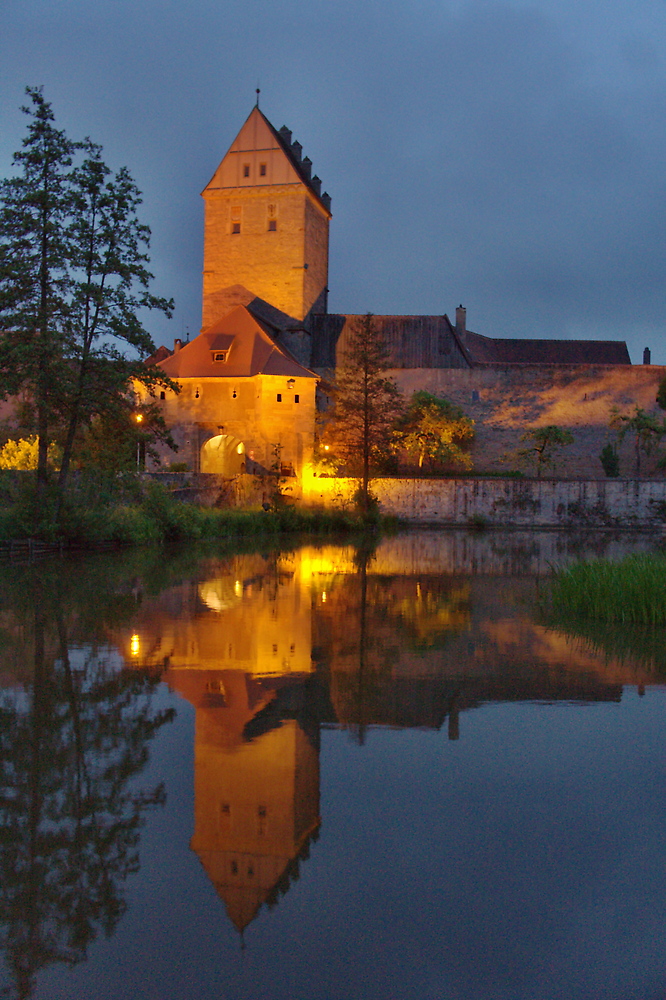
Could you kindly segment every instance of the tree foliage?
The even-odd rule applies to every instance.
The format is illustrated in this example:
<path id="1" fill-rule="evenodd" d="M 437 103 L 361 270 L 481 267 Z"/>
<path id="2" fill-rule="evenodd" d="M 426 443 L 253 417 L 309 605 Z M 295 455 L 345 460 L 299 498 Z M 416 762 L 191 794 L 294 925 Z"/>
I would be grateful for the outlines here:
<path id="1" fill-rule="evenodd" d="M 518 452 L 519 459 L 526 463 L 536 463 L 537 477 L 541 477 L 542 471 L 547 467 L 552 467 L 558 454 L 562 448 L 573 444 L 574 438 L 571 432 L 556 425 L 549 425 L 532 429 L 521 435 L 520 441 L 529 443 L 527 447 Z"/>
<path id="2" fill-rule="evenodd" d="M 0 398 L 21 392 L 33 402 L 38 440 L 38 482 L 46 483 L 48 445 L 57 429 L 64 445 L 59 484 L 64 487 L 78 430 L 100 415 L 116 417 L 134 405 L 126 389 L 131 378 L 150 387 L 168 382 L 159 370 L 146 368 L 138 358 L 151 354 L 155 348 L 139 317 L 141 309 L 157 309 L 169 315 L 173 303 L 149 293 L 152 275 L 147 268 L 150 232 L 137 218 L 141 197 L 126 167 L 113 174 L 101 159 L 101 148 L 88 139 L 76 143 L 55 127 L 53 111 L 40 90 L 27 89 L 31 104 L 21 109 L 30 117 L 26 136 L 14 159 L 17 175 L 0 183 Z"/>
<path id="3" fill-rule="evenodd" d="M 368 314 L 354 321 L 336 376 L 334 391 L 334 405 L 323 433 L 334 454 L 360 479 L 359 498 L 362 508 L 367 511 L 371 503 L 370 488 L 371 473 L 390 452 L 393 428 L 402 411 L 401 397 L 395 381 L 385 376 L 389 355 L 383 336 L 372 315 Z"/>
<path id="4" fill-rule="evenodd" d="M 0 469 L 9 470 L 33 470 L 37 468 L 38 460 L 38 440 L 35 435 L 27 438 L 13 439 L 8 440 L 0 450 Z M 48 463 L 53 467 L 58 467 L 61 457 L 61 451 L 54 443 L 49 446 L 48 453 Z"/>
<path id="5" fill-rule="evenodd" d="M 640 477 L 641 463 L 641 453 L 648 459 L 658 446 L 666 431 L 666 423 L 657 419 L 657 417 L 636 406 L 632 414 L 622 414 L 614 407 L 612 411 L 610 425 L 618 431 L 618 439 L 621 443 L 627 435 L 633 438 L 635 462 L 635 475 Z"/>
<path id="6" fill-rule="evenodd" d="M 396 445 L 410 456 L 416 458 L 420 470 L 425 464 L 433 468 L 439 466 L 457 466 L 464 469 L 471 469 L 472 461 L 468 449 L 474 435 L 474 421 L 466 416 L 461 408 L 444 398 L 435 396 L 425 391 L 418 391 L 413 394 L 403 418 L 398 423 L 396 433 Z"/>

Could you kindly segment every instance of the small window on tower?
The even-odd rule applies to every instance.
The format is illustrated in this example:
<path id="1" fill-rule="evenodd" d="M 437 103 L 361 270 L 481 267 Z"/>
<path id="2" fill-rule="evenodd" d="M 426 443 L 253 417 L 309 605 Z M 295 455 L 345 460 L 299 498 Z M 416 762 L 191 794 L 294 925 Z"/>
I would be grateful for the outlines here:
<path id="1" fill-rule="evenodd" d="M 226 362 L 227 358 L 227 351 L 218 351 L 214 353 L 214 359 L 213 357 L 214 362 Z"/>
<path id="2" fill-rule="evenodd" d="M 301 402 L 300 401 L 300 397 L 299 394 L 295 394 L 294 398 L 294 402 L 297 403 Z"/>
<path id="3" fill-rule="evenodd" d="M 240 234 L 241 230 L 241 226 L 240 222 L 232 222 L 232 234 Z"/>
<path id="4" fill-rule="evenodd" d="M 250 165 L 248 164 L 244 164 L 243 167 L 243 176 L 247 179 L 250 175 Z"/>
<path id="5" fill-rule="evenodd" d="M 272 231 L 273 232 L 277 230 L 277 220 L 273 219 L 269 219 L 268 222 L 268 231 Z"/>
<path id="6" fill-rule="evenodd" d="M 266 176 L 266 163 L 261 163 L 259 169 L 260 176 Z"/>
<path id="7" fill-rule="evenodd" d="M 281 393 L 277 393 L 277 402 L 282 402 L 282 395 Z"/>

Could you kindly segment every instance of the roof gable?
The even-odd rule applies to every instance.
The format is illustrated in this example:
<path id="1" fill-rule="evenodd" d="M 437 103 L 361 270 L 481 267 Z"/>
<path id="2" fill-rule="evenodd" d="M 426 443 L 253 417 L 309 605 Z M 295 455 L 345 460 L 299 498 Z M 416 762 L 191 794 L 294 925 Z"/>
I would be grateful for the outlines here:
<path id="1" fill-rule="evenodd" d="M 306 187 L 326 213 L 330 216 L 330 199 L 327 194 L 321 195 L 319 179 L 310 177 L 309 160 L 300 160 L 285 136 L 280 134 L 259 109 L 255 106 L 229 148 L 210 181 L 202 193 L 206 194 L 216 189 L 254 187 L 265 185 L 302 185 Z"/>
<path id="2" fill-rule="evenodd" d="M 276 343 L 267 330 L 249 311 L 244 305 L 237 307 L 166 359 L 160 362 L 159 366 L 170 378 L 227 378 L 250 377 L 261 374 L 292 377 L 317 378 L 313 373 L 301 365 L 281 346 Z M 226 352 L 225 361 L 214 360 L 216 352 Z"/>

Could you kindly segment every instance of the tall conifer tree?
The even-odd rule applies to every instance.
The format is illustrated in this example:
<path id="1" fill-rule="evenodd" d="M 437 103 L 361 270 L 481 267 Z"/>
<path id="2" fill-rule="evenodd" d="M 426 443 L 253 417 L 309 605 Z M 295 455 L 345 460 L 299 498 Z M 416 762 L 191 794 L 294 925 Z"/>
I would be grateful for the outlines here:
<path id="1" fill-rule="evenodd" d="M 126 167 L 113 176 L 101 157 L 101 147 L 89 141 L 73 142 L 54 126 L 53 111 L 40 90 L 27 89 L 32 105 L 22 109 L 31 117 L 22 150 L 13 157 L 20 174 L 1 183 L 0 194 L 0 398 L 23 391 L 34 404 L 39 445 L 38 484 L 46 483 L 48 443 L 56 428 L 62 433 L 63 451 L 59 483 L 64 488 L 77 431 L 96 416 L 120 415 L 133 405 L 127 390 L 131 378 L 153 387 L 160 384 L 175 388 L 158 370 L 146 368 L 139 359 L 154 352 L 154 346 L 138 315 L 141 309 L 158 309 L 169 315 L 173 304 L 148 292 L 153 275 L 147 270 L 150 230 L 136 216 L 142 198 Z"/>
<path id="2" fill-rule="evenodd" d="M 370 313 L 355 320 L 339 366 L 336 372 L 335 401 L 328 428 L 336 452 L 360 478 L 360 500 L 362 508 L 367 512 L 370 502 L 370 481 L 372 468 L 390 449 L 392 430 L 402 411 L 401 397 L 396 383 L 384 374 L 390 359 L 384 337 Z"/>

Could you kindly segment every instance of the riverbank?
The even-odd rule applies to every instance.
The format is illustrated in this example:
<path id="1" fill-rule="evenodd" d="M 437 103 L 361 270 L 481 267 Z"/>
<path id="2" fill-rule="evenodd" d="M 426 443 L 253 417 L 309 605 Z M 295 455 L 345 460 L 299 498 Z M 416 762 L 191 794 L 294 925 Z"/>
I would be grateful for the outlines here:
<path id="1" fill-rule="evenodd" d="M 26 483 L 13 495 L 4 495 L 0 504 L 0 553 L 7 555 L 34 555 L 80 548 L 101 549 L 132 545 L 148 545 L 182 541 L 229 540 L 245 538 L 273 538 L 285 534 L 339 535 L 396 526 L 396 519 L 377 515 L 363 516 L 353 508 L 309 509 L 289 503 L 266 503 L 257 509 L 220 508 L 185 502 L 163 484 L 135 479 L 112 483 L 88 480 L 78 482 L 58 506 L 55 495 L 47 490 L 41 501 L 37 501 L 34 487 Z"/>

